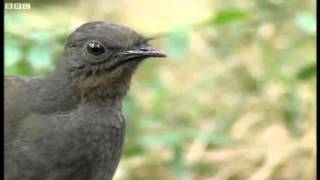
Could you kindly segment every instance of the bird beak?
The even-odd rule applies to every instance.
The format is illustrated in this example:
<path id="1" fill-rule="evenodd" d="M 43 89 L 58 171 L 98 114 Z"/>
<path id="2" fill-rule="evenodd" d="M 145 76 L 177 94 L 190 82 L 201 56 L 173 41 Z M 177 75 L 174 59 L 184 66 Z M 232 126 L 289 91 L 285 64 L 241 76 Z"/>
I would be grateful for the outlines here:
<path id="1" fill-rule="evenodd" d="M 163 52 L 155 48 L 154 48 L 147 46 L 142 46 L 144 47 L 140 47 L 136 49 L 128 50 L 122 52 L 121 54 L 123 55 L 127 55 L 133 57 L 166 57 L 166 54 Z"/>

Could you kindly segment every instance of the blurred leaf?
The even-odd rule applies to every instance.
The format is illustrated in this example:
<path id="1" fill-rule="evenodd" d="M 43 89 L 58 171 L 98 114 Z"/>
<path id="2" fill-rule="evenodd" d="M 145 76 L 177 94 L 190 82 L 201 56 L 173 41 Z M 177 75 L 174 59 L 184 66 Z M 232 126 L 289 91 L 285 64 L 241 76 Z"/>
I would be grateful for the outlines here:
<path id="1" fill-rule="evenodd" d="M 183 154 L 183 147 L 181 146 L 178 146 L 174 147 L 174 157 L 171 162 L 171 166 L 172 170 L 174 173 L 177 180 L 185 180 L 186 178 L 187 172 L 187 168 L 184 161 Z"/>
<path id="2" fill-rule="evenodd" d="M 239 119 L 237 118 L 242 114 L 244 110 L 243 108 L 245 107 L 242 105 L 246 103 L 246 98 L 244 97 L 242 97 L 237 100 L 237 102 L 233 105 L 232 109 L 228 109 L 228 113 L 221 115 L 220 114 L 220 119 L 218 120 L 216 125 L 215 132 L 219 134 L 227 134 L 233 126 Z"/>
<path id="3" fill-rule="evenodd" d="M 287 126 L 291 131 L 290 131 L 293 135 L 297 136 L 301 136 L 303 133 L 303 125 L 302 127 L 303 119 L 301 105 L 302 104 L 301 99 L 299 96 L 299 94 L 295 88 L 293 88 L 283 96 L 283 100 L 286 104 L 285 108 L 283 110 L 283 114 L 285 118 L 285 122 Z"/>
<path id="4" fill-rule="evenodd" d="M 177 132 L 164 132 L 162 133 L 158 133 L 153 136 L 149 136 L 143 139 L 142 140 L 142 144 L 147 147 L 153 147 L 162 146 L 169 147 L 167 146 L 174 147 L 175 147 L 183 141 L 184 137 L 185 136 L 181 133 Z"/>
<path id="5" fill-rule="evenodd" d="M 15 64 L 19 62 L 19 59 L 20 61 L 22 57 L 22 53 L 20 48 L 17 42 L 13 39 L 9 37 L 6 37 L 5 42 L 5 66 L 6 68 Z"/>
<path id="6" fill-rule="evenodd" d="M 18 63 L 11 66 L 5 68 L 5 74 L 8 75 L 20 75 L 27 76 L 34 75 L 34 72 L 32 71 L 32 67 L 30 67 L 29 63 L 28 63 L 25 61 L 19 61 Z"/>
<path id="7" fill-rule="evenodd" d="M 145 149 L 137 143 L 133 143 L 135 144 L 130 145 L 132 144 L 128 145 L 130 144 L 125 144 L 126 148 L 124 150 L 123 156 L 124 158 L 128 158 L 134 156 L 145 153 Z"/>
<path id="8" fill-rule="evenodd" d="M 310 64 L 301 69 L 297 74 L 297 78 L 301 80 L 305 80 L 310 78 L 314 76 L 315 76 L 316 72 L 316 63 L 311 63 L 313 64 Z"/>
<path id="9" fill-rule="evenodd" d="M 180 28 L 177 28 L 170 32 L 167 38 L 166 45 L 169 55 L 170 56 L 175 60 L 178 61 L 182 59 L 184 55 L 187 51 L 189 47 L 191 35 L 191 29 L 184 27 Z"/>
<path id="10" fill-rule="evenodd" d="M 192 132 L 191 130 L 192 137 L 200 140 L 204 142 L 208 142 L 212 143 L 216 145 L 223 145 L 230 144 L 234 142 L 234 140 L 227 136 L 221 133 L 206 131 L 193 130 Z"/>
<path id="11" fill-rule="evenodd" d="M 299 28 L 300 27 L 303 30 L 309 33 L 315 33 L 316 31 L 316 20 L 315 16 L 310 13 L 301 13 L 297 15 L 295 19 L 295 22 Z"/>
<path id="12" fill-rule="evenodd" d="M 126 96 L 124 100 L 125 102 L 123 108 L 126 115 L 126 116 L 134 118 L 136 116 L 134 115 L 138 113 L 138 104 L 135 102 L 137 102 L 135 98 L 130 91 L 127 96 Z"/>
<path id="13" fill-rule="evenodd" d="M 142 144 L 147 147 L 155 147 L 159 146 L 170 147 L 176 147 L 187 139 L 198 139 L 205 142 L 209 142 L 215 145 L 222 146 L 220 145 L 225 145 L 234 143 L 236 141 L 224 134 L 219 132 L 204 131 L 198 130 L 188 130 L 190 131 L 178 132 L 170 132 L 158 133 L 157 132 L 155 136 L 150 136 L 142 140 Z"/>
<path id="14" fill-rule="evenodd" d="M 138 122 L 133 120 L 139 119 L 139 115 L 141 114 L 138 101 L 132 93 L 130 90 L 124 101 L 123 106 L 124 113 L 127 120 L 126 123 L 127 127 L 131 127 L 126 129 L 126 137 L 125 144 L 126 148 L 124 150 L 124 157 L 128 157 L 144 153 L 144 147 L 139 145 L 140 134 L 138 133 L 140 128 L 140 123 L 136 123 Z"/>
<path id="15" fill-rule="evenodd" d="M 248 20 L 250 17 L 250 16 L 249 12 L 242 10 L 236 9 L 232 9 L 234 10 L 227 10 L 221 11 L 216 15 L 211 18 L 208 23 L 212 25 L 222 25 L 237 22 Z"/>
<path id="16" fill-rule="evenodd" d="M 262 42 L 261 44 L 262 54 L 262 60 L 264 64 L 265 75 L 264 76 L 265 80 L 269 81 L 273 79 L 285 82 L 288 80 L 288 76 L 282 71 L 281 72 L 282 63 L 283 62 L 276 58 L 278 54 L 276 49 L 270 44 L 266 42 Z"/>
<path id="17" fill-rule="evenodd" d="M 166 113 L 165 112 L 167 97 L 168 91 L 167 89 L 161 81 L 160 79 L 154 81 L 152 87 L 156 95 L 153 105 L 154 108 L 153 111 L 154 116 L 158 118 L 156 119 L 163 119 Z"/>
<path id="18" fill-rule="evenodd" d="M 8 30 L 13 30 L 27 25 L 31 23 L 26 23 L 28 22 L 23 19 L 23 16 L 19 16 L 15 14 L 8 12 L 10 11 L 5 11 L 5 17 L 4 15 L 5 24 L 5 28 L 6 32 Z"/>
<path id="19" fill-rule="evenodd" d="M 31 64 L 33 68 L 38 70 L 43 69 L 52 69 L 53 67 L 52 59 L 51 59 L 50 55 L 50 51 L 48 46 L 43 44 L 39 44 L 32 47 L 31 48 L 28 53 L 27 59 Z"/>
<path id="20" fill-rule="evenodd" d="M 19 66 L 9 66 L 5 68 L 5 75 L 14 75 L 21 74 L 21 72 L 18 67 Z"/>
<path id="21" fill-rule="evenodd" d="M 40 43 L 47 42 L 53 39 L 55 37 L 51 35 L 50 36 L 49 32 L 37 32 L 39 33 L 32 34 L 31 33 L 30 38 L 35 41 Z"/>
<path id="22" fill-rule="evenodd" d="M 66 43 L 64 42 L 66 42 L 69 35 L 70 34 L 72 33 L 72 28 L 68 27 L 65 28 L 67 29 L 59 32 L 58 32 L 55 38 L 56 38 L 56 41 L 62 45 Z"/>

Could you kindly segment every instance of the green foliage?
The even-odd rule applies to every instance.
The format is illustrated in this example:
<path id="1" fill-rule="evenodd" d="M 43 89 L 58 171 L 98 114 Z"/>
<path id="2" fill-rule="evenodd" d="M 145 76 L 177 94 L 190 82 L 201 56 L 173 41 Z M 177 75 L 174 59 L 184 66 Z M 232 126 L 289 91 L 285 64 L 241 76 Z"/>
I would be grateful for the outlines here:
<path id="1" fill-rule="evenodd" d="M 182 59 L 187 51 L 188 51 L 190 41 L 191 33 L 191 29 L 187 27 L 177 27 L 179 28 L 174 28 L 168 35 L 167 39 L 166 40 L 166 45 L 169 55 L 169 56 L 173 58 L 173 60 L 178 61 L 182 60 Z"/>
<path id="2" fill-rule="evenodd" d="M 233 9 L 231 10 L 224 10 L 219 12 L 211 18 L 208 22 L 208 24 L 217 26 L 218 25 L 224 25 L 233 23 L 238 22 L 249 20 L 251 16 L 249 12 L 239 9 Z"/>
<path id="3" fill-rule="evenodd" d="M 5 20 L 6 24 L 5 29 L 5 73 L 8 75 L 26 75 L 28 76 L 33 75 L 40 76 L 45 75 L 53 71 L 55 65 L 59 58 L 63 48 L 64 42 L 66 38 L 70 31 L 68 27 L 66 27 L 67 31 L 59 32 L 55 29 L 55 31 L 51 31 L 51 29 L 44 29 L 38 24 L 28 23 L 26 17 L 17 15 L 17 14 L 6 12 L 5 15 Z M 16 29 L 25 29 L 25 31 L 19 31 Z M 37 33 L 33 33 L 33 31 L 37 31 Z"/>
<path id="4" fill-rule="evenodd" d="M 314 63 L 312 63 L 308 65 L 300 69 L 300 70 L 297 74 L 297 76 L 296 74 L 297 79 L 304 80 L 306 80 L 310 78 L 315 77 L 316 73 L 316 64 Z"/>
<path id="5" fill-rule="evenodd" d="M 297 25 L 303 30 L 309 33 L 315 33 L 316 31 L 316 20 L 315 16 L 307 12 L 302 12 L 297 15 L 295 20 Z"/>
<path id="6" fill-rule="evenodd" d="M 17 42 L 9 36 L 6 36 L 5 43 L 6 44 L 5 49 L 5 59 L 6 59 L 5 63 L 5 67 L 8 67 L 13 66 L 17 63 L 22 59 L 22 52 L 20 50 L 19 43 Z"/>
<path id="7" fill-rule="evenodd" d="M 286 104 L 285 108 L 283 110 L 283 114 L 285 118 L 285 122 L 287 127 L 292 131 L 290 131 L 293 135 L 297 136 L 301 136 L 303 133 L 302 125 L 303 121 L 303 118 L 301 110 L 301 100 L 296 91 L 293 90 L 290 92 L 285 93 L 283 99 L 285 104 Z"/>
<path id="8" fill-rule="evenodd" d="M 49 47 L 45 45 L 41 44 L 39 45 L 37 45 L 30 48 L 27 54 L 27 59 L 32 66 L 34 70 L 39 70 L 47 68 L 52 68 L 53 66 L 53 65 L 49 49 Z"/>

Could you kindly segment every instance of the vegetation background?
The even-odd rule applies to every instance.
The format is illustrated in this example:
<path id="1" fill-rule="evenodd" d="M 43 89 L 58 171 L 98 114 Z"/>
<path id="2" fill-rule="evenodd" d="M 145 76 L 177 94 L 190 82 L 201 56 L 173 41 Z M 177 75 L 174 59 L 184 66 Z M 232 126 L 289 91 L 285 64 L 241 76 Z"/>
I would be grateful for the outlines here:
<path id="1" fill-rule="evenodd" d="M 129 93 L 125 100 L 124 109 L 127 119 L 127 130 L 124 154 L 114 180 L 302 180 L 316 180 L 316 147 L 315 143 L 316 105 L 315 78 L 316 64 L 316 0 L 225 0 L 221 1 L 207 0 L 163 0 L 159 1 L 141 0 L 72 0 L 68 1 L 28 0 L 31 5 L 31 10 L 5 10 L 5 75 L 43 76 L 51 72 L 62 53 L 64 43 L 68 34 L 78 26 L 88 21 L 99 20 L 111 21 L 126 25 L 148 36 L 160 35 L 163 37 L 151 43 L 166 51 L 169 57 L 164 60 L 150 60 L 141 65 L 135 76 Z"/>

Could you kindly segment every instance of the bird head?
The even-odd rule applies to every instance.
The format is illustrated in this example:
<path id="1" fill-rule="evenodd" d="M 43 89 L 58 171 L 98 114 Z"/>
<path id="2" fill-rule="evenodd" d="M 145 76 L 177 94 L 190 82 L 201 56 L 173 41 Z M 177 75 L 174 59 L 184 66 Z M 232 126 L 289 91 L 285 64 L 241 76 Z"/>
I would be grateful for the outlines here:
<path id="1" fill-rule="evenodd" d="M 132 75 L 140 62 L 149 57 L 165 57 L 166 55 L 158 49 L 151 47 L 148 43 L 149 39 L 144 37 L 138 33 L 124 26 L 107 22 L 97 21 L 87 23 L 76 29 L 69 37 L 65 46 L 63 66 L 67 68 L 69 72 L 71 72 L 73 78 L 77 79 L 79 86 L 87 91 L 100 86 L 110 87 L 124 85 L 128 85 Z"/>
<path id="2" fill-rule="evenodd" d="M 165 54 L 159 50 L 153 48 L 148 45 L 148 38 L 146 38 L 134 31 L 124 26 L 112 23 L 98 21 L 84 24 L 75 30 L 69 37 L 65 47 L 65 52 L 68 58 L 69 68 L 76 71 L 76 70 L 85 69 L 84 71 L 91 71 L 86 73 L 97 75 L 101 74 L 104 75 L 110 75 L 116 72 L 118 73 L 125 69 L 135 69 L 136 64 L 149 57 L 165 57 Z"/>

